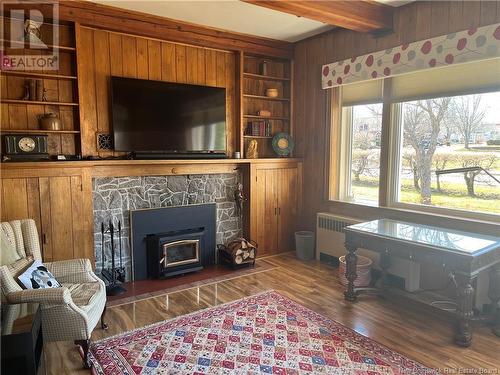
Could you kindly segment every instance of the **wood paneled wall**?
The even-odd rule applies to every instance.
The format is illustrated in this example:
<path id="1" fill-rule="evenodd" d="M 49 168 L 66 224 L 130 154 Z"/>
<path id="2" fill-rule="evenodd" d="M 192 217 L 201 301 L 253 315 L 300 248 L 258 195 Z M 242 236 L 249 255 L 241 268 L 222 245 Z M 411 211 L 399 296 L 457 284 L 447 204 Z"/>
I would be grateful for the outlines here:
<path id="1" fill-rule="evenodd" d="M 154 39 L 77 26 L 77 50 L 82 152 L 84 156 L 91 155 L 110 156 L 111 153 L 97 150 L 97 133 L 111 133 L 110 91 L 109 93 L 110 76 L 116 76 L 196 84 L 226 88 L 227 105 L 226 110 L 227 148 L 229 155 L 234 151 L 239 140 L 237 134 L 238 121 L 235 103 L 236 61 L 235 53 L 231 52 L 168 42 Z"/>
<path id="2" fill-rule="evenodd" d="M 351 204 L 327 202 L 326 184 L 328 160 L 328 148 L 327 91 L 321 88 L 320 70 L 323 64 L 332 62 L 396 46 L 402 44 L 466 29 L 472 26 L 481 26 L 500 22 L 500 2 L 492 1 L 419 1 L 397 8 L 394 14 L 394 33 L 377 38 L 369 34 L 343 30 L 335 30 L 297 43 L 295 47 L 295 79 L 294 87 L 296 155 L 304 158 L 304 207 L 302 224 L 307 228 L 313 228 L 315 224 L 315 214 L 320 211 L 331 211 L 342 215 L 359 217 L 364 219 L 395 216 L 409 220 L 425 220 L 430 223 L 442 224 L 443 220 L 437 217 L 418 215 L 393 211 L 388 209 L 366 207 L 354 210 Z M 472 229 L 471 223 L 457 221 L 452 224 Z"/>

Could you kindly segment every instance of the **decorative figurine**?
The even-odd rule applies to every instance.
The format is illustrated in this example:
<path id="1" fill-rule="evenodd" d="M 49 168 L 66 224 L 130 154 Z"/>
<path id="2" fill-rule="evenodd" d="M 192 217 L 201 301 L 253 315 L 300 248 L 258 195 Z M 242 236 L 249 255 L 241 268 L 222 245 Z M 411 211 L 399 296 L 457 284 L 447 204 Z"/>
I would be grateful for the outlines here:
<path id="1" fill-rule="evenodd" d="M 43 90 L 42 97 L 42 101 L 46 102 L 47 100 L 48 102 L 47 98 L 47 94 L 46 96 L 47 92 L 47 89 L 44 88 Z"/>
<path id="2" fill-rule="evenodd" d="M 25 41 L 30 43 L 33 44 L 44 44 L 41 39 L 41 32 L 40 28 L 43 23 L 44 22 L 36 21 L 31 19 L 27 19 L 24 23 L 24 37 Z"/>
<path id="3" fill-rule="evenodd" d="M 236 204 L 238 212 L 241 216 L 243 208 L 243 203 L 246 199 L 244 198 L 243 189 L 243 184 L 239 183 L 238 183 L 235 191 L 234 192 L 234 197 Z"/>
<path id="4" fill-rule="evenodd" d="M 246 154 L 246 158 L 250 159 L 254 159 L 258 158 L 258 147 L 257 140 L 253 139 L 249 141 L 249 142 Z"/>

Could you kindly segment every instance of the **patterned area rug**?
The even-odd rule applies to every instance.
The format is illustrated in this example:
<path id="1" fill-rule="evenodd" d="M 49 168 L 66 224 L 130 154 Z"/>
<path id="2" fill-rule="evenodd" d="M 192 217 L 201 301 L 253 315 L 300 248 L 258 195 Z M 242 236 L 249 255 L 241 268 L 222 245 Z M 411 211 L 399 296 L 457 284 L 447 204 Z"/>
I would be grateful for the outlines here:
<path id="1" fill-rule="evenodd" d="M 240 373 L 287 374 L 354 374 L 358 375 L 395 374 L 434 374 L 435 372 L 367 338 L 344 326 L 310 310 L 274 291 L 264 293 L 162 322 L 93 343 L 89 356 L 94 366 L 94 372 L 98 374 L 234 374 Z"/>

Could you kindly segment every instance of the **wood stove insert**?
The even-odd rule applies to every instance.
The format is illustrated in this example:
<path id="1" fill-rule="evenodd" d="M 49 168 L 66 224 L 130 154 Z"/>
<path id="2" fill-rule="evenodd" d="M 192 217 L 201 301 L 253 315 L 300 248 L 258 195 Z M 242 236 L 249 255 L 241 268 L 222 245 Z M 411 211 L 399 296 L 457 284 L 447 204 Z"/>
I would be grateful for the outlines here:
<path id="1" fill-rule="evenodd" d="M 203 269 L 201 252 L 205 245 L 204 238 L 205 232 L 204 228 L 194 229 L 158 234 L 148 236 L 147 241 L 148 273 L 148 278 L 153 279 L 167 277 Z"/>
<path id="2" fill-rule="evenodd" d="M 216 264 L 216 203 L 209 203 L 131 211 L 131 231 L 133 281 L 167 277 L 189 272 L 201 270 L 205 266 Z"/>

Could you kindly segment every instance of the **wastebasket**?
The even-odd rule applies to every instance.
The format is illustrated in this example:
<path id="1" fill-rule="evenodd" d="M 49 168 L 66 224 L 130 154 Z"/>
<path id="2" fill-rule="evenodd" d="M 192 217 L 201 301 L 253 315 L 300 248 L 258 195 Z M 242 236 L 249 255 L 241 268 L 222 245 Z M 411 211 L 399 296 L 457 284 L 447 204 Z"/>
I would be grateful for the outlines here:
<path id="1" fill-rule="evenodd" d="M 295 233 L 296 251 L 297 257 L 302 260 L 310 260 L 314 259 L 315 243 L 314 232 L 308 231 L 299 231 Z"/>

